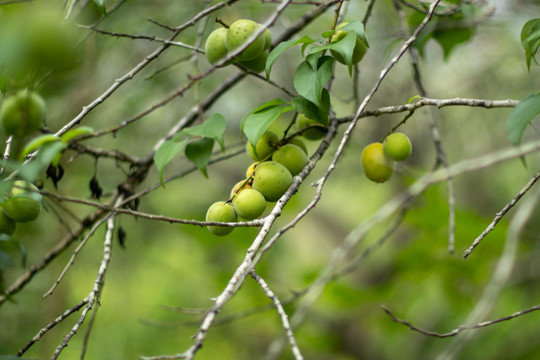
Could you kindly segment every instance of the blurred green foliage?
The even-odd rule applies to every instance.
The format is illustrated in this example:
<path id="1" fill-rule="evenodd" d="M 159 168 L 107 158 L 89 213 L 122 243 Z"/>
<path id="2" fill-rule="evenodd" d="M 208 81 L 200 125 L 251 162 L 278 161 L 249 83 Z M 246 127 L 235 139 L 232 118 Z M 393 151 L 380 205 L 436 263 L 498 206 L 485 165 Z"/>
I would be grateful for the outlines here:
<path id="1" fill-rule="evenodd" d="M 376 245 L 393 220 L 378 225 L 349 256 L 349 260 L 368 250 L 370 254 L 353 264 L 355 268 L 330 282 L 295 335 L 306 360 L 399 359 L 434 359 L 452 340 L 423 336 L 393 321 L 379 307 L 386 306 L 399 317 L 427 330 L 445 333 L 462 324 L 481 297 L 503 249 L 509 221 L 505 218 L 465 262 L 460 255 L 535 173 L 539 155 L 528 155 L 526 169 L 518 159 L 456 178 L 456 252 L 449 255 L 447 248 L 449 210 L 446 184 L 434 185 L 411 204 L 400 227 L 380 246 Z M 216 238 L 204 228 L 118 215 L 117 222 L 126 234 L 123 248 L 115 236 L 111 262 L 86 351 L 86 359 L 134 359 L 141 355 L 172 354 L 187 350 L 204 314 L 238 267 L 258 229 L 238 228 L 224 238 Z M 435 159 L 429 116 L 435 117 L 450 164 L 510 146 L 505 122 L 511 110 L 451 107 L 438 110 L 419 109 L 400 129 L 411 138 L 414 150 L 410 160 L 398 166 L 390 183 L 375 184 L 366 179 L 361 170 L 359 155 L 364 146 L 383 137 L 405 114 L 361 119 L 323 192 L 322 199 L 310 213 L 270 249 L 256 269 L 283 302 L 290 317 L 303 299 L 303 291 L 313 282 L 350 231 L 433 167 Z M 422 41 L 421 69 L 425 87 L 432 98 L 520 99 L 538 89 L 539 66 L 526 67 L 519 34 L 529 15 L 540 10 L 536 3 L 502 9 L 459 34 L 435 28 Z M 17 29 L 28 29 L 31 20 L 24 18 L 36 5 L 32 2 L 0 6 L 0 37 L 0 63 L 14 65 L 16 70 L 0 69 L 0 89 L 3 95 L 17 88 L 34 87 L 46 98 L 50 111 L 46 127 L 56 132 L 161 44 L 146 40 L 109 36 L 71 25 L 78 44 L 74 62 L 58 71 L 38 67 L 34 73 L 18 70 L 28 65 L 15 55 L 20 47 Z M 92 236 L 52 296 L 41 299 L 60 274 L 76 245 L 69 247 L 19 293 L 0 307 L 0 354 L 15 354 L 44 326 L 86 297 L 92 289 L 103 253 L 103 228 Z M 82 124 L 97 130 L 108 129 L 154 106 L 210 67 L 203 55 L 173 46 L 86 116 Z M 272 340 L 285 334 L 279 317 L 261 288 L 250 278 L 219 315 L 196 359 L 261 359 Z M 245 153 L 207 167 L 208 179 L 198 170 L 166 183 L 141 199 L 140 212 L 202 221 L 210 203 L 227 199 L 231 187 L 242 178 L 251 161 Z M 83 142 L 88 146 L 123 152 L 135 157 L 149 155 L 156 143 L 197 103 L 239 69 L 225 66 L 196 84 L 191 90 L 120 131 Z M 184 23 L 215 1 L 107 1 L 108 16 L 97 27 L 106 31 L 166 38 L 170 32 L 147 19 L 173 27 Z M 77 223 L 70 214 L 80 219 L 94 210 L 82 204 L 56 203 L 48 198 L 38 221 L 19 228 L 14 236 L 29 251 L 25 266 L 14 255 L 15 265 L 3 271 L 7 287 L 42 259 Z M 476 336 L 459 353 L 461 359 L 539 359 L 537 312 L 473 332 Z M 523 234 L 513 274 L 489 316 L 490 320 L 536 305 L 540 296 L 538 210 Z M 248 77 L 225 93 L 205 114 L 203 121 L 218 112 L 227 119 L 224 143 L 228 153 L 243 148 L 240 121 L 253 107 L 284 94 L 263 79 Z M 95 175 L 106 197 L 124 181 L 130 164 L 67 152 L 60 161 L 66 175 L 58 184 L 58 194 L 90 200 L 89 182 Z M 378 1 L 365 29 L 371 47 L 360 65 L 358 93 L 361 98 L 370 90 L 400 37 L 398 14 L 390 2 Z M 276 3 L 246 0 L 224 8 L 185 31 L 176 40 L 201 47 L 201 42 L 216 27 L 215 16 L 228 23 L 242 17 L 261 22 L 275 9 Z M 412 80 L 410 66 L 405 56 L 383 84 L 368 108 L 404 104 L 417 93 Z M 311 201 L 316 190 L 311 186 L 326 170 L 337 145 L 336 141 L 285 208 L 273 231 L 285 225 Z M 357 108 L 347 67 L 335 65 L 332 92 L 332 107 L 338 117 L 353 115 Z M 41 338 L 24 356 L 39 359 L 48 359 L 79 317 L 77 312 Z M 290 89 L 302 54 L 296 47 L 283 53 L 272 66 L 272 80 Z M 271 29 L 274 39 L 313 7 L 309 5 L 290 5 Z M 332 27 L 332 7 L 298 34 L 315 38 Z M 79 359 L 88 324 L 88 319 L 59 358 Z M 73 15 L 78 24 L 91 25 L 102 15 L 91 0 L 82 12 Z M 164 178 L 192 168 L 190 161 L 180 155 L 164 167 Z M 359 20 L 366 11 L 367 1 L 350 0 L 344 20 Z M 160 183 L 160 173 L 154 169 L 140 189 Z M 62 1 L 42 1 L 58 19 Z M 521 142 L 537 138 L 537 129 L 528 126 Z M 43 176 L 44 190 L 56 192 L 53 183 Z M 285 116 L 272 129 L 284 129 L 290 119 Z M 293 359 L 288 344 L 280 359 Z M 311 154 L 319 144 L 307 143 Z M 413 9 L 404 9 L 413 21 Z M 222 151 L 214 146 L 215 155 Z"/>

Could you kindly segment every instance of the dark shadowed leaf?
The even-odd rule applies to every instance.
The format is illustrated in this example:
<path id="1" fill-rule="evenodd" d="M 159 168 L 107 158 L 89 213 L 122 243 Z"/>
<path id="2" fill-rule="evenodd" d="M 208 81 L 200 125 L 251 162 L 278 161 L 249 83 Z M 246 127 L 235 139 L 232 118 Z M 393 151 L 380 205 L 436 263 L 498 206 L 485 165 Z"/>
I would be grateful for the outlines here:
<path id="1" fill-rule="evenodd" d="M 172 140 L 168 140 L 163 143 L 157 150 L 154 156 L 154 162 L 160 178 L 160 181 L 164 187 L 163 178 L 163 173 L 165 165 L 170 161 L 183 150 L 188 140 L 186 139 L 180 141 Z"/>
<path id="2" fill-rule="evenodd" d="M 226 128 L 226 118 L 222 114 L 216 113 L 202 124 L 185 129 L 183 132 L 190 135 L 210 138 L 216 140 L 220 146 L 223 152 L 225 151 L 224 140 L 224 135 Z"/>
<path id="3" fill-rule="evenodd" d="M 185 148 L 185 154 L 188 159 L 202 172 L 205 177 L 208 177 L 206 168 L 211 157 L 214 144 L 215 140 L 210 138 L 203 138 L 198 140 L 188 143 Z"/>

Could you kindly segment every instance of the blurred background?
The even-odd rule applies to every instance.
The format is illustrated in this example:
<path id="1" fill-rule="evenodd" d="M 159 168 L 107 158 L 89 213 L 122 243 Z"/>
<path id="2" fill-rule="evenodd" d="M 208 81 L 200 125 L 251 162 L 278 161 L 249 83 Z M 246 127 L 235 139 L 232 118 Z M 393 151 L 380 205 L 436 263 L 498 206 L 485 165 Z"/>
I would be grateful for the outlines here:
<path id="1" fill-rule="evenodd" d="M 503 251 L 512 211 L 465 262 L 461 254 L 538 170 L 538 154 L 527 156 L 527 167 L 518 159 L 454 178 L 456 207 L 456 253 L 448 254 L 448 184 L 433 185 L 411 204 L 399 228 L 381 245 L 353 264 L 354 270 L 333 279 L 295 334 L 304 358 L 317 360 L 388 359 L 433 359 L 462 337 L 439 339 L 418 334 L 391 320 L 381 309 L 381 304 L 422 329 L 444 333 L 462 324 L 482 296 Z M 134 359 L 141 355 L 174 354 L 189 348 L 204 311 L 213 305 L 211 299 L 221 293 L 258 231 L 254 228 L 239 228 L 220 239 L 203 228 L 118 215 L 117 221 L 126 234 L 123 248 L 116 238 L 102 296 L 85 354 L 85 359 Z M 432 111 L 422 107 L 399 129 L 412 139 L 413 155 L 406 163 L 399 164 L 392 179 L 383 185 L 370 182 L 361 171 L 360 154 L 364 146 L 380 139 L 405 117 L 405 113 L 361 118 L 316 207 L 268 251 L 256 269 L 283 302 L 289 316 L 297 309 L 304 291 L 317 277 L 348 233 L 434 166 L 436 155 L 431 137 L 430 116 L 434 117 L 450 164 L 510 147 L 506 121 L 512 109 L 448 107 Z M 508 1 L 467 2 L 483 7 L 470 20 L 467 37 L 446 54 L 438 41 L 428 38 L 422 46 L 421 77 L 430 98 L 520 99 L 539 90 L 539 67 L 533 62 L 528 72 L 519 34 L 524 23 L 540 11 L 536 1 Z M 56 132 L 161 44 L 152 41 L 99 34 L 80 26 L 70 25 L 70 34 L 80 42 L 76 66 L 41 76 L 37 89 L 46 100 L 49 108 L 47 127 Z M 71 246 L 34 277 L 22 291 L 0 307 L 0 354 L 15 354 L 44 326 L 86 297 L 92 289 L 103 254 L 103 228 L 92 237 L 52 296 L 42 299 L 64 268 L 76 245 Z M 171 47 L 86 116 L 81 124 L 105 130 L 150 108 L 210 68 L 205 56 L 180 47 Z M 279 318 L 263 290 L 249 278 L 220 314 L 196 358 L 201 359 L 261 359 L 272 340 L 285 334 Z M 202 221 L 210 203 L 228 198 L 231 187 L 242 178 L 251 161 L 244 153 L 208 167 L 208 179 L 197 171 L 169 182 L 140 199 L 140 212 Z M 83 142 L 87 145 L 143 157 L 198 102 L 240 69 L 231 66 L 216 70 L 178 98 L 114 134 Z M 171 32 L 155 23 L 176 27 L 218 1 L 105 1 L 110 14 L 96 26 L 110 32 L 166 38 Z M 475 336 L 456 354 L 455 359 L 532 359 L 540 357 L 538 314 L 534 313 L 473 332 Z M 494 319 L 537 305 L 539 297 L 539 220 L 535 212 L 521 237 L 514 270 L 487 319 Z M 399 17 L 392 1 L 376 1 L 365 30 L 371 46 L 359 67 L 358 93 L 361 100 L 375 84 L 384 65 L 393 57 L 403 40 Z M 56 191 L 51 180 L 43 178 L 44 189 L 67 196 L 91 200 L 89 183 L 95 174 L 104 192 L 102 201 L 124 181 L 130 166 L 116 161 L 68 152 L 60 160 L 66 172 Z M 205 114 L 205 119 L 218 112 L 227 117 L 227 154 L 245 146 L 239 128 L 242 117 L 260 103 L 286 95 L 260 78 L 249 76 L 229 90 Z M 26 267 L 19 260 L 3 273 L 7 287 L 54 247 L 67 232 L 54 211 L 56 204 L 50 202 L 37 221 L 19 228 L 14 235 L 28 250 Z M 244 17 L 263 23 L 279 4 L 269 1 L 241 0 L 216 12 L 180 34 L 177 41 L 202 47 L 218 16 L 227 24 Z M 417 94 L 408 55 L 403 57 L 381 86 L 367 109 L 401 105 Z M 42 5 L 55 15 L 62 14 L 63 0 L 0 5 L 2 34 L 13 34 L 13 29 L 28 28 L 32 18 L 46 16 L 35 8 Z M 316 191 L 310 185 L 326 172 L 345 126 L 341 127 L 333 144 L 285 208 L 271 233 L 281 228 L 311 201 Z M 336 66 L 332 89 L 332 107 L 338 117 L 352 116 L 356 110 L 352 80 L 345 66 Z M 78 312 L 54 328 L 24 354 L 25 358 L 48 359 L 77 320 Z M 302 60 L 299 46 L 286 50 L 273 66 L 271 80 L 293 91 L 294 70 Z M 270 30 L 275 39 L 316 5 L 290 4 Z M 295 36 L 318 38 L 333 25 L 334 5 Z M 394 218 L 377 226 L 350 255 L 350 260 L 378 243 Z M 361 0 L 344 2 L 344 21 L 362 20 L 369 3 Z M 79 359 L 89 318 L 59 358 Z M 90 0 L 82 11 L 71 16 L 76 25 L 90 25 L 102 16 Z M 192 166 L 182 155 L 165 167 L 165 177 L 178 174 Z M 64 204 L 80 218 L 94 210 L 84 205 Z M 144 189 L 160 182 L 155 168 L 139 189 Z M 539 137 L 534 124 L 526 130 L 523 142 Z M 288 344 L 279 359 L 293 359 Z M 318 142 L 307 142 L 311 154 Z M 286 126 L 286 115 L 275 128 Z M 5 41 L 0 51 L 11 51 Z M 407 17 L 414 11 L 404 6 Z"/>

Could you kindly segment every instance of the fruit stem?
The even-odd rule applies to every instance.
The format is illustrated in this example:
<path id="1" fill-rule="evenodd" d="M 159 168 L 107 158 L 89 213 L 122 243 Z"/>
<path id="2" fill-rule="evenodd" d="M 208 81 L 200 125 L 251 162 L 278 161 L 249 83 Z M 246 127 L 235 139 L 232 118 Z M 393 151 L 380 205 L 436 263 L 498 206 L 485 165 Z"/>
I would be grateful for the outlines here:
<path id="1" fill-rule="evenodd" d="M 216 17 L 215 22 L 219 23 L 220 24 L 225 28 L 228 29 L 229 27 L 229 25 L 224 22 L 220 17 Z"/>

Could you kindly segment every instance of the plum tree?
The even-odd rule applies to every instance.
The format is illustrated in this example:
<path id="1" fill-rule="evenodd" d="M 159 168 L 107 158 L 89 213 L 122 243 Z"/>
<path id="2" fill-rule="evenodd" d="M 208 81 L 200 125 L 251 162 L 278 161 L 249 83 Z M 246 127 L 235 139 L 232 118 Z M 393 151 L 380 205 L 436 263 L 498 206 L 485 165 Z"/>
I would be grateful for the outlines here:
<path id="1" fill-rule="evenodd" d="M 263 134 L 257 143 L 255 147 L 248 141 L 246 145 L 246 150 L 249 155 L 252 159 L 256 161 L 260 161 L 266 158 L 274 152 L 279 141 L 278 136 L 273 132 L 267 129 Z"/>
<path id="2" fill-rule="evenodd" d="M 226 45 L 228 50 L 232 51 L 244 45 L 248 39 L 256 31 L 260 28 L 260 24 L 248 19 L 240 19 L 231 24 L 226 35 Z M 265 50 L 267 36 L 260 36 L 254 41 L 248 47 L 237 56 L 237 59 L 242 61 L 255 59 L 257 57 Z"/>
<path id="3" fill-rule="evenodd" d="M 384 152 L 382 143 L 377 142 L 370 144 L 364 148 L 361 154 L 361 160 L 363 169 L 366 176 L 371 180 L 375 182 L 385 182 L 392 176 L 395 166 L 395 162 L 388 158 Z"/>
<path id="4" fill-rule="evenodd" d="M 227 202 L 221 201 L 217 201 L 210 206 L 206 214 L 206 221 L 225 222 L 237 222 L 237 214 L 232 204 Z M 208 230 L 212 233 L 219 236 L 223 236 L 228 234 L 232 232 L 234 228 L 233 227 L 219 226 L 208 226 Z"/>
<path id="5" fill-rule="evenodd" d="M 41 195 L 37 192 L 35 192 L 40 190 L 34 185 L 22 180 L 18 180 L 14 182 L 14 186 L 11 191 L 10 197 L 3 203 L 3 211 L 9 218 L 16 222 L 24 223 L 36 220 L 40 213 L 41 207 Z"/>
<path id="6" fill-rule="evenodd" d="M 281 164 L 285 166 L 293 176 L 299 174 L 309 161 L 306 154 L 299 146 L 292 144 L 286 144 L 281 147 L 272 154 L 272 160 Z"/>
<path id="7" fill-rule="evenodd" d="M 46 103 L 40 95 L 31 91 L 20 91 L 14 95 L 11 95 L 5 98 L 0 109 L 0 118 L 4 131 L 8 135 L 12 135 L 18 137 L 28 136 L 38 131 L 45 121 L 47 110 Z"/>
<path id="8" fill-rule="evenodd" d="M 266 208 L 266 202 L 265 197 L 258 191 L 250 188 L 248 189 L 244 189 L 238 192 L 236 196 L 233 200 L 233 205 L 236 212 L 241 218 L 248 220 L 256 219 L 262 215 Z"/>
<path id="9" fill-rule="evenodd" d="M 279 163 L 272 161 L 268 161 L 259 164 L 255 170 L 252 188 L 261 193 L 268 202 L 276 202 L 287 190 L 293 182 L 293 177 L 286 167 Z"/>
<path id="10" fill-rule="evenodd" d="M 404 161 L 410 157 L 412 150 L 412 145 L 410 140 L 406 134 L 400 133 L 393 133 L 386 137 L 383 143 L 383 149 L 385 154 L 390 158 L 395 161 Z"/>

